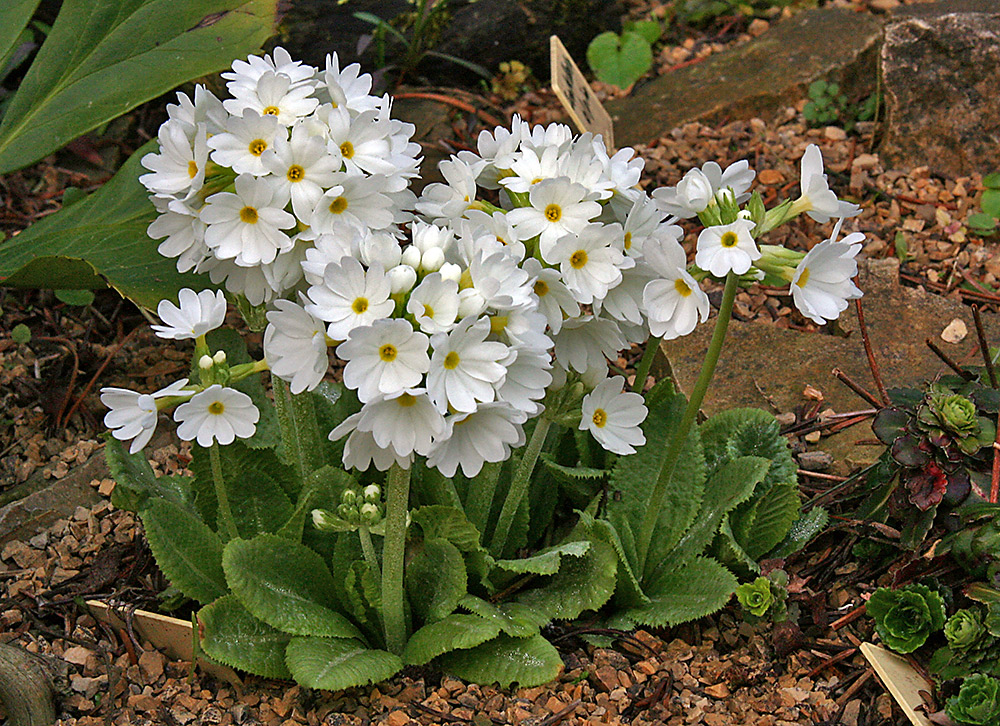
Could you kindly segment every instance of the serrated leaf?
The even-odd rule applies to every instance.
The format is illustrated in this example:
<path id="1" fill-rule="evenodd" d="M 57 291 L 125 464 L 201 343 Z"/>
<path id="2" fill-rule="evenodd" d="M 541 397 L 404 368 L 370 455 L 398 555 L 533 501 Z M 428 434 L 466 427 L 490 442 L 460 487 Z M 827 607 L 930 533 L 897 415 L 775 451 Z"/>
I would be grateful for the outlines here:
<path id="1" fill-rule="evenodd" d="M 462 509 L 441 505 L 429 505 L 418 508 L 411 513 L 412 521 L 419 525 L 423 531 L 425 538 L 432 539 L 440 538 L 450 542 L 463 552 L 471 552 L 483 549 L 480 544 L 480 533 L 468 519 Z"/>
<path id="2" fill-rule="evenodd" d="M 501 630 L 508 635 L 518 638 L 529 637 L 538 633 L 539 628 L 548 622 L 548 618 L 534 609 L 516 602 L 509 602 L 496 605 L 470 594 L 466 594 L 459 602 L 460 607 L 480 617 L 496 623 Z"/>
<path id="3" fill-rule="evenodd" d="M 274 628 L 251 615 L 234 595 L 227 595 L 202 608 L 198 614 L 198 622 L 201 628 L 201 648 L 205 653 L 218 662 L 262 677 L 288 679 L 291 675 L 285 663 L 285 650 L 292 636 Z"/>
<path id="4" fill-rule="evenodd" d="M 476 615 L 452 614 L 444 619 L 425 625 L 410 636 L 403 654 L 404 662 L 411 665 L 422 665 L 447 652 L 475 647 L 497 636 L 502 628 L 496 623 Z"/>
<path id="5" fill-rule="evenodd" d="M 274 535 L 262 534 L 251 540 L 231 540 L 223 551 L 223 566 L 229 586 L 250 613 L 272 626 L 295 635 L 313 635 L 336 638 L 361 637 L 357 628 L 340 613 L 335 611 L 336 603 L 332 593 L 337 586 L 322 558 L 307 547 Z"/>
<path id="6" fill-rule="evenodd" d="M 149 544 L 158 565 L 171 583 L 185 595 L 203 604 L 209 603 L 227 594 L 228 590 L 222 566 L 223 545 L 218 536 L 191 512 L 169 501 L 161 499 L 151 499 L 143 510 L 141 517 Z"/>
<path id="7" fill-rule="evenodd" d="M 358 641 L 349 639 L 335 639 L 316 637 L 294 637 L 286 648 L 286 663 L 295 681 L 304 687 L 331 690 L 338 690 L 380 682 L 390 678 L 403 668 L 403 662 L 399 657 L 386 651 L 370 649 Z"/>
<path id="8" fill-rule="evenodd" d="M 645 74 L 652 66 L 652 52 L 649 41 L 637 33 L 626 31 L 620 36 L 612 31 L 608 31 L 597 36 L 590 43 L 587 50 L 587 62 L 599 80 L 616 86 L 625 89 Z"/>
<path id="9" fill-rule="evenodd" d="M 611 598 L 615 590 L 617 557 L 611 545 L 597 539 L 590 541 L 590 547 L 583 556 L 565 558 L 556 574 L 540 586 L 524 592 L 517 597 L 516 601 L 542 613 L 551 619 L 572 620 L 587 610 L 597 610 Z"/>
<path id="10" fill-rule="evenodd" d="M 439 620 L 453 612 L 467 589 L 467 575 L 465 561 L 459 549 L 449 541 L 441 538 L 425 538 L 421 547 L 408 563 L 406 569 L 406 584 L 413 610 L 424 619 L 430 621 Z"/>
<path id="11" fill-rule="evenodd" d="M 530 557 L 519 559 L 496 560 L 495 565 L 509 572 L 522 573 L 530 573 L 542 575 L 554 575 L 559 569 L 561 560 L 564 555 L 575 557 L 582 557 L 588 550 L 591 544 L 585 540 L 566 543 L 549 548 Z"/>
<path id="12" fill-rule="evenodd" d="M 439 657 L 437 662 L 443 670 L 463 679 L 482 684 L 499 683 L 501 687 L 508 687 L 516 682 L 522 687 L 541 685 L 555 679 L 564 666 L 558 652 L 541 634 L 526 638 L 513 638 L 502 634 L 496 638 L 474 648 L 449 652 Z"/>
<path id="13" fill-rule="evenodd" d="M 825 509 L 817 506 L 802 514 L 792 525 L 785 539 L 768 554 L 768 558 L 783 558 L 800 550 L 826 527 L 829 517 Z"/>
<path id="14" fill-rule="evenodd" d="M 756 503 L 753 519 L 749 524 L 745 535 L 738 540 L 751 559 L 759 560 L 786 537 L 792 525 L 799 518 L 801 502 L 797 486 L 789 485 L 771 486 L 767 494 Z"/>
<path id="15" fill-rule="evenodd" d="M 645 591 L 651 602 L 646 606 L 629 610 L 626 615 L 639 623 L 655 627 L 671 626 L 697 619 L 716 612 L 726 604 L 738 586 L 738 581 L 731 572 L 715 560 L 705 557 L 697 557 L 684 566 L 657 577 L 655 581 L 646 585 Z"/>
<path id="16" fill-rule="evenodd" d="M 618 560 L 615 600 L 621 606 L 636 606 L 649 602 L 644 594 L 634 571 L 636 559 L 634 547 L 634 537 L 627 521 L 622 519 L 618 524 L 621 529 L 606 520 L 595 520 L 585 513 L 580 520 L 589 524 L 591 535 L 610 544 L 616 553 Z"/>
<path id="17" fill-rule="evenodd" d="M 769 459 L 772 463 L 763 482 L 769 486 L 775 484 L 796 485 L 797 465 L 792 455 L 786 438 L 780 434 L 780 426 L 773 415 L 764 410 L 752 408 L 739 408 L 724 411 L 712 416 L 699 427 L 707 471 L 710 476 L 721 464 L 741 456 L 757 456 Z"/>

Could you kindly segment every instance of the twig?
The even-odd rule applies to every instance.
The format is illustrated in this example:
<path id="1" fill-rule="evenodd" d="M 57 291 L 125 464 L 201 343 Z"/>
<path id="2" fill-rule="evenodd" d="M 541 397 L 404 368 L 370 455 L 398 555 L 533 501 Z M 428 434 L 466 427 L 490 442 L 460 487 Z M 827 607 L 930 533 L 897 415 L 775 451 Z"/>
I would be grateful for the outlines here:
<path id="1" fill-rule="evenodd" d="M 855 302 L 859 325 L 865 350 L 873 378 L 884 405 L 889 405 L 889 399 L 881 377 L 868 332 L 864 316 L 861 298 L 856 298 Z"/>
<path id="2" fill-rule="evenodd" d="M 851 647 L 828 658 L 810 670 L 805 676 L 807 678 L 812 678 L 827 668 L 849 658 L 853 655 L 858 652 L 856 647 Z"/>
<path id="3" fill-rule="evenodd" d="M 126 342 L 141 329 L 136 326 L 132 331 L 113 347 L 81 393 L 70 408 L 65 417 L 64 422 L 68 422 L 77 409 L 89 393 L 96 382 L 114 357 Z"/>
<path id="4" fill-rule="evenodd" d="M 553 726 L 561 721 L 572 713 L 582 703 L 581 699 L 576 699 L 565 707 L 539 722 L 538 726 Z"/>
<path id="5" fill-rule="evenodd" d="M 848 477 L 841 476 L 810 471 L 801 468 L 797 470 L 798 475 L 825 480 L 840 482 L 848 481 Z"/>
<path id="6" fill-rule="evenodd" d="M 980 348 L 992 388 L 996 389 L 999 387 L 997 378 L 985 333 L 983 325 L 979 306 L 974 304 L 970 307 L 972 308 L 974 321 Z"/>
<path id="7" fill-rule="evenodd" d="M 839 380 L 846 385 L 855 393 L 869 403 L 879 409 L 883 408 L 884 404 L 854 381 L 845 373 L 838 368 L 834 368 L 831 373 Z"/>
<path id="8" fill-rule="evenodd" d="M 871 679 L 874 674 L 873 669 L 868 669 L 840 696 L 838 698 L 836 702 L 839 704 L 843 703 L 846 704 L 855 693 L 862 688 L 867 681 Z"/>
<path id="9" fill-rule="evenodd" d="M 929 338 L 926 338 L 925 343 L 935 355 L 958 375 L 965 380 L 972 380 L 976 377 L 972 373 L 961 368 L 958 363 L 952 359 Z"/>
<path id="10" fill-rule="evenodd" d="M 829 626 L 831 630 L 836 630 L 856 620 L 866 613 L 866 604 L 862 604 L 835 621 Z"/>

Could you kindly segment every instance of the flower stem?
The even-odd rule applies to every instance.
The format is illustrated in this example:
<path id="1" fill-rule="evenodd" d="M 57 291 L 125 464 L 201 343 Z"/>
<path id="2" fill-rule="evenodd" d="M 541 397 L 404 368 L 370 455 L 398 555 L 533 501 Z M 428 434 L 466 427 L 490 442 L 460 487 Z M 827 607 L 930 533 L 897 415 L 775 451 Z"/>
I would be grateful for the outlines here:
<path id="1" fill-rule="evenodd" d="M 646 506 L 638 537 L 639 572 L 644 572 L 645 563 L 653 533 L 658 521 L 667 487 L 712 378 L 721 352 L 738 287 L 739 277 L 731 271 L 727 276 L 724 291 L 712 337 L 699 376 L 693 389 L 682 418 L 672 437 L 657 479 Z"/>
<path id="2" fill-rule="evenodd" d="M 223 475 L 219 445 L 215 440 L 209 449 L 211 467 L 217 501 L 217 511 L 218 519 L 227 535 L 228 539 L 237 539 L 239 536 L 228 498 L 225 481 Z"/>
<path id="3" fill-rule="evenodd" d="M 503 462 L 485 464 L 479 474 L 471 483 L 464 509 L 469 520 L 479 531 L 484 539 L 499 475 L 503 466 Z"/>
<path id="4" fill-rule="evenodd" d="M 383 564 L 381 576 L 383 617 L 386 647 L 391 652 L 398 655 L 402 653 L 406 642 L 406 629 L 403 592 L 403 573 L 410 478 L 410 469 L 404 469 L 394 463 L 388 472 L 387 483 L 385 529 L 383 552 Z"/>
<path id="5" fill-rule="evenodd" d="M 379 564 L 373 544 L 368 526 L 364 525 L 360 525 L 358 531 L 362 552 L 365 560 L 369 566 L 376 579 L 381 579 L 381 573 Z"/>
<path id="6" fill-rule="evenodd" d="M 636 372 L 632 390 L 636 393 L 642 393 L 655 355 L 662 339 L 662 336 L 651 336 L 647 339 L 645 349 Z"/>
<path id="7" fill-rule="evenodd" d="M 490 545 L 490 551 L 496 557 L 500 557 L 506 544 L 509 531 L 518 508 L 527 490 L 533 470 L 552 422 L 547 416 L 542 416 L 537 421 L 532 435 L 511 483 L 496 525 Z"/>
<path id="8" fill-rule="evenodd" d="M 272 374 L 272 383 L 274 390 L 274 400 L 284 451 L 295 467 L 301 481 L 305 481 L 312 472 L 323 465 L 321 444 L 318 438 L 318 425 L 312 400 L 305 394 L 294 395 L 290 392 L 288 383 Z"/>

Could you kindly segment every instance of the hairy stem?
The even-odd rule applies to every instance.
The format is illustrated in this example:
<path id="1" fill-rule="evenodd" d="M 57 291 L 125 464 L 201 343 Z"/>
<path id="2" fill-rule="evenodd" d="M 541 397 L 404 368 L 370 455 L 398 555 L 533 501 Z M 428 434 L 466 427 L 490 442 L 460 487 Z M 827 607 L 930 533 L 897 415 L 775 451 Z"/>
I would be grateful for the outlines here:
<path id="1" fill-rule="evenodd" d="M 406 630 L 403 587 L 403 573 L 410 480 L 410 469 L 403 469 L 396 463 L 389 470 L 387 481 L 385 530 L 381 579 L 382 583 L 382 604 L 386 646 L 389 651 L 398 655 L 402 653 L 406 642 Z"/>
<path id="2" fill-rule="evenodd" d="M 274 400 L 283 448 L 295 467 L 301 481 L 305 481 L 311 473 L 322 466 L 322 445 L 318 437 L 318 425 L 312 400 L 307 394 L 294 395 L 290 392 L 288 383 L 272 374 L 272 383 L 274 391 Z"/>
<path id="3" fill-rule="evenodd" d="M 226 532 L 228 539 L 235 539 L 239 536 L 228 498 L 228 495 L 222 469 L 220 451 L 218 442 L 213 441 L 210 450 L 210 461 L 217 502 L 217 511 L 218 519 L 222 529 Z"/>
<path id="4" fill-rule="evenodd" d="M 381 573 L 379 564 L 373 544 L 368 526 L 362 524 L 358 530 L 359 537 L 363 555 L 365 560 L 377 579 L 381 579 Z"/>
<path id="5" fill-rule="evenodd" d="M 672 437 L 657 479 L 646 506 L 638 537 L 639 572 L 644 572 L 646 558 L 655 527 L 658 521 L 668 483 L 672 476 L 679 457 L 711 381 L 720 355 L 738 287 L 738 276 L 731 271 L 727 277 L 724 291 L 711 341 L 705 357 L 701 371 L 694 387 L 682 418 Z"/>
<path id="6" fill-rule="evenodd" d="M 636 393 L 642 393 L 655 355 L 662 339 L 662 336 L 651 336 L 647 339 L 645 349 L 636 372 L 635 378 L 632 389 Z"/>
<path id="7" fill-rule="evenodd" d="M 513 520 L 519 506 L 527 490 L 533 470 L 552 422 L 548 417 L 542 416 L 537 421 L 531 439 L 528 444 L 510 486 L 496 525 L 490 545 L 490 550 L 494 556 L 498 557 L 502 555 Z"/>

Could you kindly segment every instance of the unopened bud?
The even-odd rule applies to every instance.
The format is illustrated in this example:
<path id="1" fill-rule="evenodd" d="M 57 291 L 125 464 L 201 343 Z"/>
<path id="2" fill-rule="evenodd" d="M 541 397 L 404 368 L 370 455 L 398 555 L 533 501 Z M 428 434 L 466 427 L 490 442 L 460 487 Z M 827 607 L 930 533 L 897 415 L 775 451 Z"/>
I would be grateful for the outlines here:
<path id="1" fill-rule="evenodd" d="M 402 264 L 389 270 L 387 274 L 389 281 L 392 295 L 405 293 L 412 289 L 416 282 L 417 276 L 415 269 L 407 264 Z"/>
<path id="2" fill-rule="evenodd" d="M 381 518 L 381 514 L 378 506 L 372 503 L 365 503 L 360 510 L 360 519 L 363 524 L 370 526 L 377 524 Z"/>
<path id="3" fill-rule="evenodd" d="M 381 491 L 379 486 L 375 484 L 372 484 L 365 487 L 363 491 L 363 496 L 366 502 L 376 502 L 380 501 L 381 495 Z"/>
<path id="4" fill-rule="evenodd" d="M 420 265 L 422 269 L 428 272 L 438 271 L 445 261 L 444 251 L 439 247 L 432 247 L 422 253 Z"/>
<path id="5" fill-rule="evenodd" d="M 337 527 L 335 523 L 335 517 L 328 511 L 320 509 L 314 509 L 311 513 L 313 524 L 316 529 L 329 531 L 330 530 L 336 531 Z"/>
<path id="6" fill-rule="evenodd" d="M 357 499 L 357 492 L 353 489 L 348 488 L 343 491 L 340 498 L 343 505 L 352 506 L 356 505 Z"/>
<path id="7" fill-rule="evenodd" d="M 210 369 L 214 366 L 214 361 L 212 357 L 208 355 L 202 355 L 198 362 L 199 368 L 206 371 Z"/>
<path id="8" fill-rule="evenodd" d="M 458 283 L 462 276 L 462 268 L 456 264 L 444 262 L 438 271 L 443 279 L 448 280 L 452 280 Z"/>
<path id="9" fill-rule="evenodd" d="M 227 358 L 225 351 L 221 350 L 216 352 L 212 358 L 213 362 L 220 365 L 226 362 Z"/>
<path id="10" fill-rule="evenodd" d="M 412 245 L 405 248 L 402 253 L 400 260 L 400 263 L 415 268 L 419 267 L 421 260 L 421 251 L 415 246 Z"/>

